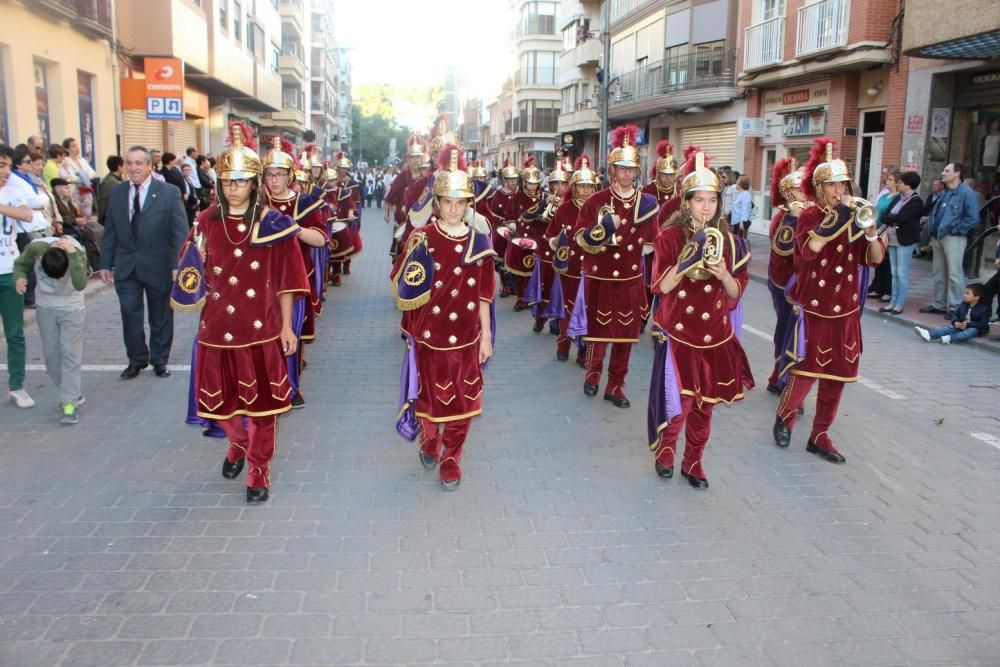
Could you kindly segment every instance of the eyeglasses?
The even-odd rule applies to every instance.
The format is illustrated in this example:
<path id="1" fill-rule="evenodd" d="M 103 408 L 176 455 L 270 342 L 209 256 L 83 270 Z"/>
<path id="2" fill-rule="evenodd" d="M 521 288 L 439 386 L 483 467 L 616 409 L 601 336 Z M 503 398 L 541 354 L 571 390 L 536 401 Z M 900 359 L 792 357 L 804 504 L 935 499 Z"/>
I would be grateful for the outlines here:
<path id="1" fill-rule="evenodd" d="M 249 186 L 250 180 L 248 179 L 219 179 L 223 187 L 229 187 L 234 186 L 238 188 L 243 188 Z"/>
<path id="2" fill-rule="evenodd" d="M 278 172 L 272 173 L 265 173 L 264 176 L 266 179 L 275 180 L 279 180 L 284 179 L 289 177 L 288 173 Z"/>

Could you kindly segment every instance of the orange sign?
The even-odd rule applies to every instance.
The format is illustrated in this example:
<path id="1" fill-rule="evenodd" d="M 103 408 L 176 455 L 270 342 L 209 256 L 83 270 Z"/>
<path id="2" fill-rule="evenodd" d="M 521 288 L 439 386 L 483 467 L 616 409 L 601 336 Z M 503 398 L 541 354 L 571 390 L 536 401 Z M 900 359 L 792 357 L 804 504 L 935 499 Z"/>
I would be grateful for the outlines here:
<path id="1" fill-rule="evenodd" d="M 146 107 L 147 119 L 160 120 L 184 120 L 184 74 L 183 63 L 180 59 L 172 58 L 144 58 Z"/>

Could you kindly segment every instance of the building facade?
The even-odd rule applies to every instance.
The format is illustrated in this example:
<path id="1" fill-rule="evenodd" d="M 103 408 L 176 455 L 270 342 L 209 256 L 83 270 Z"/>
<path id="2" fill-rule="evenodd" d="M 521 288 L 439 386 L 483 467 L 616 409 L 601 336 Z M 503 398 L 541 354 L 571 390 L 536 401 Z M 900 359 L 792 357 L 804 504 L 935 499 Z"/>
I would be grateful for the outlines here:
<path id="1" fill-rule="evenodd" d="M 900 161 L 903 117 L 907 88 L 908 59 L 893 49 L 900 36 L 900 4 L 894 0 L 743 0 L 740 5 L 741 48 L 739 84 L 751 90 L 745 114 L 756 127 L 745 141 L 745 170 L 751 177 L 761 212 L 769 213 L 770 168 L 778 160 L 791 155 L 802 164 L 815 137 L 826 135 L 839 141 L 839 154 L 850 168 L 862 196 L 874 197 L 879 190 L 882 168 L 903 166 Z"/>
<path id="2" fill-rule="evenodd" d="M 903 30 L 902 51 L 910 56 L 901 163 L 921 173 L 926 186 L 950 162 L 961 162 L 967 167 L 967 176 L 976 179 L 976 187 L 987 198 L 1000 195 L 1000 47 L 1000 12 L 994 0 L 955 0 L 945 13 L 931 3 L 913 2 L 907 5 Z"/>
<path id="3" fill-rule="evenodd" d="M 586 152 L 595 161 L 599 152 L 600 116 L 600 92 L 597 75 L 601 62 L 603 47 L 600 37 L 603 30 L 600 0 L 561 0 L 557 22 L 562 38 L 562 49 L 559 59 L 559 71 L 558 76 L 561 98 L 558 122 L 559 142 L 566 153 L 574 158 Z"/>
<path id="4" fill-rule="evenodd" d="M 350 52 L 347 48 L 339 47 L 336 50 L 337 65 L 339 72 L 339 119 L 340 150 L 348 151 L 352 145 L 353 133 L 352 71 L 351 67 Z"/>
<path id="5" fill-rule="evenodd" d="M 122 46 L 121 99 L 121 146 L 126 147 L 137 144 L 158 148 L 181 155 L 187 147 L 193 146 L 203 153 L 219 153 L 224 147 L 229 121 L 246 120 L 256 131 L 271 131 L 272 115 L 282 110 L 281 37 L 278 10 L 270 0 L 169 0 L 153 3 L 142 0 L 116 0 L 118 38 Z M 184 70 L 184 119 L 175 121 L 149 120 L 145 108 L 145 83 L 153 73 L 143 71 L 145 57 L 170 57 L 180 59 Z"/>
<path id="6" fill-rule="evenodd" d="M 518 145 L 513 139 L 513 78 L 509 78 L 502 84 L 500 93 L 493 101 L 486 105 L 485 116 L 486 122 L 481 157 L 489 170 L 499 170 L 503 165 L 505 160 L 514 161 Z"/>
<path id="7" fill-rule="evenodd" d="M 334 38 L 335 17 L 333 0 L 313 0 L 310 25 L 310 126 L 315 134 L 315 142 L 326 156 L 340 150 L 340 122 L 339 103 L 340 69 L 338 61 L 338 52 Z"/>
<path id="8" fill-rule="evenodd" d="M 741 172 L 745 159 L 743 142 L 737 140 L 737 126 L 746 109 L 743 92 L 736 79 L 738 0 L 610 0 L 608 28 L 611 42 L 610 62 L 602 74 L 606 79 L 610 126 L 631 123 L 639 126 L 645 176 L 653 158 L 652 149 L 660 139 L 669 139 L 678 149 L 689 144 L 699 145 L 712 155 L 714 166 L 732 166 Z"/>
<path id="9" fill-rule="evenodd" d="M 31 135 L 41 135 L 45 144 L 58 143 L 69 137 L 78 138 L 83 154 L 99 172 L 103 174 L 105 157 L 117 151 L 116 62 L 112 47 L 114 30 L 111 0 L 94 0 L 71 3 L 36 1 L 0 0 L 0 13 L 3 17 L 4 32 L 0 37 L 0 142 L 15 145 L 24 142 Z"/>
<path id="10" fill-rule="evenodd" d="M 513 142 L 511 160 L 521 162 L 529 155 L 535 155 L 541 167 L 549 167 L 554 163 L 561 97 L 558 79 L 558 68 L 562 45 L 561 35 L 555 30 L 559 2 L 552 0 L 512 0 L 512 8 L 516 16 L 513 38 L 516 67 L 512 89 L 512 123 L 511 138 Z"/>

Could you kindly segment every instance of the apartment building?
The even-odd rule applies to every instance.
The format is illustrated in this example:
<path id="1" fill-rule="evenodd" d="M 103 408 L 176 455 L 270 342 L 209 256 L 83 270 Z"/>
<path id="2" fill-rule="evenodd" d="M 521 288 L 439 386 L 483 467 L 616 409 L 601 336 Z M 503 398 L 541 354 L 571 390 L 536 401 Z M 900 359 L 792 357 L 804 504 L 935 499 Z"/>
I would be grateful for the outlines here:
<path id="1" fill-rule="evenodd" d="M 882 167 L 900 165 L 908 60 L 893 50 L 900 37 L 900 3 L 896 0 L 742 0 L 740 6 L 740 85 L 752 89 L 747 104 L 748 129 L 755 136 L 745 139 L 746 171 L 751 176 L 761 210 L 769 212 L 770 168 L 776 160 L 791 155 L 803 162 L 815 137 L 826 135 L 840 142 L 840 156 L 847 162 L 864 197 L 877 194 Z"/>
<path id="2" fill-rule="evenodd" d="M 736 139 L 739 120 L 746 114 L 744 96 L 735 76 L 739 0 L 609 0 L 608 29 L 611 41 L 611 59 L 603 74 L 607 86 L 610 127 L 629 122 L 639 126 L 644 173 L 654 158 L 651 150 L 660 139 L 668 139 L 678 147 L 696 143 L 713 156 L 715 166 L 729 165 L 741 171 L 744 163 L 744 145 Z"/>
<path id="3" fill-rule="evenodd" d="M 336 51 L 337 65 L 339 69 L 339 127 L 341 150 L 349 151 L 352 143 L 353 133 L 352 71 L 349 48 L 338 47 Z"/>
<path id="4" fill-rule="evenodd" d="M 193 146 L 204 152 L 217 153 L 223 149 L 230 120 L 244 119 L 259 132 L 270 126 L 270 115 L 282 109 L 281 36 L 277 0 L 116 0 L 118 38 L 122 46 L 121 115 L 121 145 L 140 144 L 182 154 L 186 147 Z M 144 57 L 170 57 L 180 59 L 184 72 L 184 120 L 148 120 L 145 107 L 145 79 L 153 73 L 144 71 Z"/>
<path id="5" fill-rule="evenodd" d="M 563 150 L 573 157 L 586 153 L 596 162 L 599 150 L 600 116 L 600 92 L 597 75 L 603 53 L 603 46 L 600 38 L 602 30 L 601 0 L 561 0 L 558 16 L 558 27 L 562 36 L 562 49 L 559 59 L 558 79 L 560 88 L 561 103 L 558 121 L 559 142 Z"/>
<path id="6" fill-rule="evenodd" d="M 81 0 L 71 3 L 48 0 L 21 1 L 0 0 L 0 13 L 3 17 L 3 33 L 0 37 L 0 142 L 16 145 L 31 135 L 41 135 L 46 144 L 59 142 L 68 137 L 78 138 L 83 155 L 101 172 L 106 155 L 116 153 L 116 81 L 114 55 L 111 47 L 114 32 L 111 0 Z"/>
<path id="7" fill-rule="evenodd" d="M 556 21 L 559 2 L 552 0 L 511 0 L 511 6 L 516 16 L 513 39 L 516 62 L 512 90 L 512 121 L 511 138 L 514 144 L 511 151 L 511 160 L 522 161 L 529 155 L 535 155 L 541 167 L 549 167 L 554 163 L 561 97 L 558 79 L 558 63 L 562 48 L 562 37 L 556 30 Z"/>
<path id="8" fill-rule="evenodd" d="M 950 3 L 946 11 L 927 1 L 912 1 L 907 4 L 903 30 L 902 51 L 910 56 L 901 163 L 920 172 L 925 182 L 937 177 L 948 162 L 959 161 L 965 165 L 969 176 L 976 179 L 978 188 L 987 198 L 1000 195 L 1000 29 L 1000 11 L 995 0 L 960 0 Z"/>
<path id="9" fill-rule="evenodd" d="M 339 73 L 338 53 L 334 39 L 335 8 L 333 0 L 313 0 L 310 24 L 310 125 L 315 135 L 315 142 L 320 148 L 324 155 L 330 155 L 340 150 Z"/>
<path id="10" fill-rule="evenodd" d="M 513 162 L 519 145 L 512 139 L 513 129 L 513 76 L 502 84 L 500 93 L 495 99 L 486 105 L 484 135 L 485 137 L 481 152 L 481 157 L 489 170 L 498 170 L 503 166 L 505 159 Z"/>

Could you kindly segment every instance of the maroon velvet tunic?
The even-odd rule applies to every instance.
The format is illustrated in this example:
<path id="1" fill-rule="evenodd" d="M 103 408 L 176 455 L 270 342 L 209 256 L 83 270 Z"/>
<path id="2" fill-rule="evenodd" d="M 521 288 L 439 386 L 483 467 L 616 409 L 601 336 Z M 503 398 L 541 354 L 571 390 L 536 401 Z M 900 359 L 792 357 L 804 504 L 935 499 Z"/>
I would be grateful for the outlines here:
<path id="1" fill-rule="evenodd" d="M 703 280 L 693 280 L 689 271 L 669 293 L 663 294 L 658 285 L 676 263 L 687 241 L 680 225 L 669 225 L 655 239 L 654 282 L 653 291 L 661 295 L 654 319 L 654 336 L 657 330 L 671 339 L 671 349 L 676 365 L 681 394 L 694 397 L 698 403 L 732 402 L 743 398 L 743 390 L 754 386 L 751 368 L 742 346 L 734 333 L 731 312 L 739 304 L 739 299 L 729 299 L 720 280 L 713 277 Z M 749 251 L 738 253 L 735 239 L 728 234 L 723 260 L 739 286 L 739 297 L 743 294 L 749 278 Z"/>
<path id="2" fill-rule="evenodd" d="M 656 233 L 655 222 L 657 209 L 654 198 L 637 190 L 629 200 L 623 200 L 611 187 L 590 196 L 579 213 L 575 229 L 575 241 L 585 253 L 582 258 L 588 331 L 584 341 L 603 342 L 638 342 L 642 320 L 648 316 L 649 306 L 643 281 L 642 258 L 644 245 L 652 244 Z M 584 240 L 585 232 L 599 224 L 598 213 L 605 205 L 611 205 L 624 223 L 617 229 L 618 245 L 589 246 Z"/>
<path id="3" fill-rule="evenodd" d="M 199 416 L 222 421 L 236 415 L 265 416 L 290 410 L 290 387 L 286 362 L 279 337 L 282 324 L 279 296 L 287 292 L 303 296 L 310 292 L 297 236 L 298 228 L 295 224 L 277 235 L 266 245 L 251 245 L 251 240 L 260 236 L 257 222 L 247 230 L 240 217 L 219 218 L 219 208 L 213 207 L 199 214 L 199 231 L 205 235 L 205 279 L 208 296 L 201 311 L 198 336 L 199 350 L 194 371 Z"/>
<path id="4" fill-rule="evenodd" d="M 850 382 L 857 380 L 862 344 L 860 324 L 860 311 L 867 286 L 862 284 L 862 267 L 875 267 L 879 264 L 871 259 L 868 241 L 850 225 L 838 236 L 824 245 L 818 254 L 807 247 L 813 231 L 823 220 L 826 214 L 818 205 L 801 212 L 796 226 L 795 241 L 795 266 L 796 282 L 788 292 L 789 297 L 800 306 L 805 316 L 806 353 L 804 358 L 791 370 L 792 374 Z"/>
<path id="5" fill-rule="evenodd" d="M 557 239 L 563 231 L 570 240 L 568 248 L 567 269 L 560 276 L 565 308 L 565 317 L 570 317 L 579 285 L 582 261 L 585 253 L 573 240 L 576 224 L 582 204 L 571 197 L 564 197 L 565 201 L 559 207 L 545 232 L 546 248 L 550 250 L 549 239 Z M 550 266 L 552 261 L 549 257 Z"/>
<path id="6" fill-rule="evenodd" d="M 481 331 L 479 316 L 480 303 L 492 303 L 495 290 L 495 275 L 491 250 L 470 264 L 464 264 L 466 242 L 471 231 L 466 229 L 461 236 L 451 237 L 441 230 L 433 216 L 430 223 L 414 233 L 426 235 L 429 250 L 434 260 L 434 281 L 428 302 L 419 308 L 403 312 L 401 330 L 414 339 L 419 377 L 418 396 L 413 408 L 417 416 L 438 423 L 471 418 L 482 413 L 483 377 L 479 362 L 479 343 L 482 335 L 490 336 L 490 331 Z"/>
<path id="7" fill-rule="evenodd" d="M 304 197 L 298 193 L 292 193 L 292 198 L 282 201 L 269 198 L 271 207 L 286 215 L 290 215 L 301 228 L 315 230 L 321 233 L 326 241 L 329 242 L 324 202 L 308 196 Z M 299 245 L 310 286 L 310 298 L 306 301 L 305 316 L 301 336 L 302 340 L 313 340 L 316 336 L 316 320 L 322 314 L 323 306 L 322 293 L 317 291 L 312 277 L 316 270 L 311 253 L 312 247 L 300 241 Z"/>

